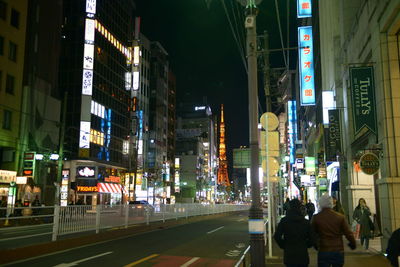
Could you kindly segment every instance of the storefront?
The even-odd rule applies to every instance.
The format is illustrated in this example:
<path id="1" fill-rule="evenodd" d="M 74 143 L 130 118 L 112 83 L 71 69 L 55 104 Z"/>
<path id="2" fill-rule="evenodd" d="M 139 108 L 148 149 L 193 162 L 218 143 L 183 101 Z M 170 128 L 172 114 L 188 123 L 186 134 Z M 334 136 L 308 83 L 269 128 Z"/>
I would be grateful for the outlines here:
<path id="1" fill-rule="evenodd" d="M 99 196 L 99 202 L 100 204 L 111 205 L 118 205 L 123 203 L 123 197 L 124 193 L 126 195 L 127 193 L 123 186 L 119 184 L 115 183 L 98 183 L 97 185 Z"/>
<path id="2" fill-rule="evenodd" d="M 9 197 L 13 193 L 10 187 L 15 187 L 16 177 L 16 171 L 0 170 L 0 199 L 2 202 L 5 201 L 7 202 Z M 15 199 L 15 194 L 14 197 Z"/>
<path id="3" fill-rule="evenodd" d="M 127 191 L 121 184 L 123 185 L 126 174 L 126 170 L 119 168 L 90 161 L 85 161 L 67 161 L 64 165 L 64 169 L 69 171 L 69 191 L 64 188 L 64 192 L 69 192 L 68 201 L 70 203 L 90 205 L 102 204 L 117 205 L 115 204 L 125 203 L 127 197 Z"/>

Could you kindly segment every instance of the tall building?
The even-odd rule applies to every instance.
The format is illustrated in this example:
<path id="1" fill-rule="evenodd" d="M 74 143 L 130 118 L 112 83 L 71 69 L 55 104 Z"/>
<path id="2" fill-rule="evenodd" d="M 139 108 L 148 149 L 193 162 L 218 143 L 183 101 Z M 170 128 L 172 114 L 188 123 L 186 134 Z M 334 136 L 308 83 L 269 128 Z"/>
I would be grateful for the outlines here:
<path id="1" fill-rule="evenodd" d="M 138 82 L 136 81 L 135 70 L 133 74 L 133 88 L 139 88 L 133 91 L 134 107 L 135 116 L 137 120 L 136 127 L 136 151 L 132 151 L 136 153 L 136 162 L 133 164 L 137 164 L 133 174 L 134 178 L 134 182 L 131 185 L 135 184 L 135 198 L 141 200 L 152 198 L 152 193 L 149 197 L 149 190 L 147 190 L 147 168 L 146 164 L 147 160 L 149 144 L 149 127 L 150 79 L 150 68 L 151 66 L 150 61 L 151 43 L 146 36 L 139 32 L 139 38 L 135 42 L 138 47 L 139 60 L 138 61 L 138 69 L 136 70 L 139 74 Z"/>
<path id="2" fill-rule="evenodd" d="M 226 154 L 225 137 L 225 131 L 224 114 L 223 105 L 221 105 L 221 114 L 219 128 L 219 146 L 218 144 L 219 149 L 218 174 L 218 185 L 226 186 L 230 186 L 230 182 L 228 176 L 228 170 Z"/>
<path id="3" fill-rule="evenodd" d="M 23 0 L 1 0 L 0 3 L 0 173 L 0 198 L 7 198 L 9 192 L 9 188 L 15 181 L 17 173 L 22 174 L 22 165 L 23 151 L 26 147 L 23 138 L 24 130 L 21 126 L 22 112 L 21 107 L 23 96 L 23 84 L 24 62 L 26 25 L 28 2 Z"/>
<path id="4" fill-rule="evenodd" d="M 176 158 L 175 162 L 179 162 L 179 170 L 175 169 L 175 187 L 179 197 L 183 201 L 190 199 L 199 199 L 211 201 L 215 201 L 216 191 L 216 181 L 217 157 L 216 146 L 217 142 L 214 125 L 215 119 L 209 106 L 203 103 L 203 105 L 197 105 L 193 103 L 179 103 L 177 112 L 178 114 L 176 136 Z"/>
<path id="5" fill-rule="evenodd" d="M 400 101 L 399 88 L 399 42 L 400 19 L 398 15 L 399 1 L 374 1 L 342 1 L 320 1 L 318 6 L 320 30 L 322 87 L 334 95 L 335 104 L 329 112 L 329 129 L 336 130 L 340 124 L 340 131 L 328 132 L 335 138 L 326 143 L 334 150 L 340 164 L 340 189 L 344 208 L 351 216 L 360 198 L 364 198 L 376 218 L 383 236 L 382 241 L 382 251 L 385 250 L 390 233 L 400 227 L 400 197 L 398 193 L 400 188 L 400 157 L 399 150 L 400 138 L 399 127 L 400 123 L 399 108 Z"/>
<path id="6" fill-rule="evenodd" d="M 175 171 L 174 165 L 175 159 L 175 148 L 176 144 L 175 140 L 176 134 L 176 78 L 173 72 L 169 70 L 168 87 L 168 119 L 167 142 L 167 163 L 165 171 L 165 179 L 167 183 L 167 195 L 171 195 L 174 191 L 174 181 L 173 179 Z"/>
<path id="7" fill-rule="evenodd" d="M 129 112 L 132 106 L 131 97 L 131 87 L 127 85 L 126 74 L 132 71 L 133 54 L 131 48 L 134 31 L 134 20 L 135 4 L 133 0 L 100 1 L 92 0 L 64 1 L 64 14 L 63 35 L 60 76 L 60 88 L 68 94 L 67 122 L 65 134 L 65 161 L 64 167 L 66 171 L 64 178 L 69 179 L 69 183 L 72 190 L 68 192 L 68 200 L 81 201 L 88 204 L 105 203 L 115 204 L 125 200 L 128 193 L 123 186 L 130 165 L 129 148 L 125 145 L 128 137 L 131 132 L 132 123 Z"/>
<path id="8" fill-rule="evenodd" d="M 22 111 L 21 124 L 25 146 L 23 155 L 30 155 L 35 154 L 35 159 L 31 162 L 34 166 L 32 175 L 35 194 L 39 196 L 40 202 L 49 205 L 54 205 L 55 189 L 54 183 L 58 180 L 58 162 L 57 157 L 59 152 L 61 124 L 61 104 L 63 97 L 58 85 L 59 64 L 61 45 L 62 5 L 63 1 L 59 0 L 49 2 L 45 0 L 33 0 L 28 2 L 28 15 L 27 20 L 26 43 L 31 45 L 25 45 L 25 60 L 23 84 L 24 88 L 22 103 Z M 30 196 L 31 187 L 21 185 L 19 197 L 23 200 L 32 200 L 37 196 Z M 27 162 L 24 162 L 23 172 L 30 171 L 25 166 Z"/>
<path id="9" fill-rule="evenodd" d="M 169 69 L 168 54 L 159 42 L 152 42 L 151 45 L 150 55 L 151 59 L 150 75 L 149 112 L 149 141 L 147 161 L 147 165 L 149 184 L 154 189 L 154 197 L 153 201 L 157 202 L 166 201 L 167 196 L 166 171 L 168 163 L 167 159 L 168 141 L 168 77 Z"/>

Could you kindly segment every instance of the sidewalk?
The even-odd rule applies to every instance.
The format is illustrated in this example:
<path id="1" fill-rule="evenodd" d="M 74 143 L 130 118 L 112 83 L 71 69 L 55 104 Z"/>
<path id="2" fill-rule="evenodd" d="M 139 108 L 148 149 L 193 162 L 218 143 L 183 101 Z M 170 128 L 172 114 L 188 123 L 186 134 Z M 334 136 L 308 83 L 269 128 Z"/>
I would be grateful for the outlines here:
<path id="1" fill-rule="evenodd" d="M 391 267 L 390 262 L 375 249 L 378 245 L 378 238 L 374 238 L 373 243 L 374 247 L 368 250 L 364 250 L 357 239 L 357 248 L 353 251 L 345 245 L 345 267 L 364 267 L 368 266 L 385 267 Z M 268 243 L 265 250 L 267 266 L 274 267 L 280 267 L 285 266 L 283 263 L 283 250 L 280 249 L 277 244 L 273 241 L 272 249 L 274 258 L 269 259 Z M 317 252 L 314 248 L 309 249 L 310 263 L 309 267 L 317 267 Z"/>

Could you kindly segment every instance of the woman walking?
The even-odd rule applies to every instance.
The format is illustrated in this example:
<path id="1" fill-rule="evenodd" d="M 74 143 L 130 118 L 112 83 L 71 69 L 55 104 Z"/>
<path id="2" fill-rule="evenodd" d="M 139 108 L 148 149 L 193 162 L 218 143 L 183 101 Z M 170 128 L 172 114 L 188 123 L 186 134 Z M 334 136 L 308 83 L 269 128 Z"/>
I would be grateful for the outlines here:
<path id="1" fill-rule="evenodd" d="M 372 236 L 370 231 L 373 231 L 373 224 L 370 218 L 371 213 L 369 208 L 366 203 L 365 199 L 361 198 L 360 197 L 358 206 L 355 209 L 353 214 L 353 218 L 360 226 L 360 237 L 361 245 L 363 245 L 367 250 L 369 247 L 369 240 Z"/>

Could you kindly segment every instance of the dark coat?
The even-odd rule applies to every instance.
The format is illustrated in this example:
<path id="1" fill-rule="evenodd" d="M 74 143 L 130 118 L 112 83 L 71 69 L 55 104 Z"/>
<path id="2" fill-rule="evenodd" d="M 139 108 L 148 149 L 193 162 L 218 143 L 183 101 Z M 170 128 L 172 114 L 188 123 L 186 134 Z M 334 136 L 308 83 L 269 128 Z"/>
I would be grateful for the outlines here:
<path id="1" fill-rule="evenodd" d="M 305 206 L 306 208 L 307 214 L 314 214 L 315 210 L 315 206 L 312 202 L 308 202 Z"/>
<path id="2" fill-rule="evenodd" d="M 298 211 L 289 209 L 287 216 L 283 217 L 278 225 L 277 229 L 275 233 L 274 238 L 280 248 L 284 250 L 284 264 L 309 264 L 309 260 L 308 249 L 309 248 L 315 245 L 316 238 L 311 228 L 309 221 L 305 219 L 303 215 Z"/>
<path id="3" fill-rule="evenodd" d="M 386 249 L 387 255 L 387 257 L 393 266 L 398 267 L 399 267 L 398 257 L 400 256 L 400 228 L 395 231 L 392 234 L 388 242 L 387 251 Z"/>
<path id="4" fill-rule="evenodd" d="M 368 238 L 372 237 L 372 233 L 371 233 L 373 225 L 371 220 L 370 217 L 371 213 L 368 207 L 363 208 L 363 209 L 359 206 L 357 206 L 354 211 L 353 215 L 353 219 L 355 219 L 360 225 L 360 236 Z"/>

